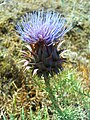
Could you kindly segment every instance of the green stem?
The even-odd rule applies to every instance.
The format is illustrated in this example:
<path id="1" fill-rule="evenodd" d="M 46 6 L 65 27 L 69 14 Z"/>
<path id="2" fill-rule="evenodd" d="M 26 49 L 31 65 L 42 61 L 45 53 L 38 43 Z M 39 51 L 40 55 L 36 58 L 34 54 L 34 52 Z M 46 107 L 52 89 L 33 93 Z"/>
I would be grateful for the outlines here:
<path id="1" fill-rule="evenodd" d="M 46 89 L 49 94 L 50 99 L 52 102 L 53 106 L 57 111 L 59 115 L 64 117 L 63 112 L 60 107 L 59 108 L 58 102 L 55 97 L 53 93 L 52 88 L 50 86 L 50 81 L 47 79 L 45 79 L 45 81 Z"/>

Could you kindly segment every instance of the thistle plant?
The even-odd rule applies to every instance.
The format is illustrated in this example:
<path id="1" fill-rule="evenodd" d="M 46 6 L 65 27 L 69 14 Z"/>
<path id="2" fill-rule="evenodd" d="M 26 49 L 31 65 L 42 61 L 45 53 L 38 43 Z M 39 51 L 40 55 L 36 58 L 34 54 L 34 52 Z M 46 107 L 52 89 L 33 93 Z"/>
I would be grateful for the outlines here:
<path id="1" fill-rule="evenodd" d="M 57 48 L 61 47 L 59 46 L 61 45 L 63 36 L 72 28 L 72 25 L 68 25 L 68 21 L 59 13 L 54 11 L 50 11 L 38 10 L 39 11 L 35 11 L 32 13 L 28 13 L 22 17 L 21 22 L 20 21 L 17 25 L 17 30 L 20 35 L 22 40 L 23 40 L 28 44 L 27 49 L 28 47 L 28 51 L 23 51 L 24 58 L 26 58 L 22 61 L 26 62 L 23 64 L 27 67 L 25 68 L 31 68 L 33 73 L 37 72 L 37 74 L 40 78 L 42 75 L 45 79 L 45 83 L 52 101 L 54 105 L 59 113 L 62 113 L 57 103 L 52 91 L 50 87 L 50 83 L 48 79 L 50 75 L 53 76 L 54 74 L 58 74 L 63 69 L 62 64 L 67 60 L 61 56 L 62 50 Z"/>
<path id="2" fill-rule="evenodd" d="M 17 30 L 20 35 L 22 39 L 23 40 L 29 44 L 28 48 L 29 50 L 28 52 L 24 52 L 24 55 L 26 59 L 25 61 L 26 65 L 30 66 L 32 68 L 32 72 L 37 71 L 37 74 L 40 76 L 48 77 L 50 75 L 52 76 L 55 72 L 56 74 L 58 73 L 63 69 L 62 67 L 62 63 L 65 62 L 65 58 L 62 58 L 60 55 L 60 54 L 62 51 L 63 50 L 58 50 L 57 48 L 60 44 L 62 40 L 59 38 L 62 38 L 66 32 L 67 33 L 70 30 L 72 26 L 70 25 L 68 29 L 67 27 L 68 23 L 66 19 L 59 13 L 52 11 L 46 11 L 46 13 L 43 9 L 42 11 L 36 11 L 32 13 L 27 13 L 24 17 L 23 16 L 21 21 L 17 26 Z"/>

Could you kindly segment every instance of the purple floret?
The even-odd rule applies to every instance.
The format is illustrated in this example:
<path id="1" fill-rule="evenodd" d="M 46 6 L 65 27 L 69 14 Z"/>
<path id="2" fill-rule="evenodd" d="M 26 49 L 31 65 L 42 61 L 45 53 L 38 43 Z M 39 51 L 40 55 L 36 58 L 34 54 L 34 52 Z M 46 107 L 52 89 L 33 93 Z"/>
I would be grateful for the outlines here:
<path id="1" fill-rule="evenodd" d="M 22 19 L 21 23 L 18 23 L 16 27 L 18 32 L 23 40 L 29 43 L 29 44 L 33 44 L 38 42 L 42 42 L 47 45 L 49 45 L 53 44 L 53 43 L 58 41 L 58 38 L 60 38 L 64 36 L 64 34 L 68 32 L 72 27 L 72 25 L 68 25 L 70 26 L 67 28 L 68 22 L 67 24 L 67 20 L 63 17 L 62 16 L 60 13 L 52 11 L 47 11 L 45 12 L 44 10 L 38 11 L 40 10 L 36 11 L 32 13 L 27 13 Z"/>

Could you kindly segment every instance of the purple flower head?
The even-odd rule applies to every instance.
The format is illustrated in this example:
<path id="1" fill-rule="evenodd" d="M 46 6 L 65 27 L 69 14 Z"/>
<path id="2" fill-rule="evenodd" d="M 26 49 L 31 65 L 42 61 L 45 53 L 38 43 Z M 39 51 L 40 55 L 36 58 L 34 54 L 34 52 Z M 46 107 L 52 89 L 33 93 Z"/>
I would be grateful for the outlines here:
<path id="1" fill-rule="evenodd" d="M 39 11 L 36 11 L 32 13 L 27 13 L 23 18 L 22 16 L 22 20 L 21 23 L 18 23 L 16 28 L 22 39 L 30 44 L 33 44 L 38 42 L 42 42 L 47 45 L 50 45 L 56 42 L 58 42 L 58 38 L 60 38 L 64 36 L 64 34 L 68 32 L 72 27 L 72 25 L 68 25 L 70 26 L 67 28 L 68 24 L 67 20 L 63 17 L 62 16 L 61 14 L 57 12 L 51 11 L 37 10 Z"/>
<path id="2" fill-rule="evenodd" d="M 45 78 L 49 76 L 49 75 L 53 76 L 55 72 L 57 75 L 59 72 L 63 70 L 63 68 L 62 64 L 67 61 L 66 60 L 66 59 L 61 56 L 61 52 L 62 52 L 61 48 L 59 49 L 58 50 L 58 46 L 60 47 L 61 38 L 63 37 L 65 33 L 66 33 L 72 28 L 72 24 L 70 25 L 68 24 L 67 19 L 64 18 L 60 13 L 53 11 L 44 11 L 43 9 L 41 10 L 35 11 L 32 13 L 28 13 L 22 17 L 21 22 L 17 24 L 17 30 L 21 37 L 25 42 L 29 43 L 28 50 L 23 52 L 23 55 L 25 59 L 24 61 L 25 61 L 24 65 L 31 68 L 32 69 L 32 73 L 34 73 L 34 71 L 37 71 L 37 73 L 41 78 L 42 74 Z"/>

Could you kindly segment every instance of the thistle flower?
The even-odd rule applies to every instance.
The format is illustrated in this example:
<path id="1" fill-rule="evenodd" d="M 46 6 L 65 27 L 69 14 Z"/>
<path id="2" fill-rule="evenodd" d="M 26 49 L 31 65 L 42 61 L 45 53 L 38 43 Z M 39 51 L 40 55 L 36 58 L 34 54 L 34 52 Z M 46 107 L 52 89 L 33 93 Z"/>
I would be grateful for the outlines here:
<path id="1" fill-rule="evenodd" d="M 60 56 L 61 50 L 59 50 L 58 52 L 57 47 L 61 41 L 59 38 L 62 38 L 66 32 L 67 33 L 72 27 L 72 25 L 70 25 L 67 29 L 68 24 L 67 20 L 59 13 L 54 11 L 46 11 L 46 12 L 43 10 L 39 11 L 35 11 L 32 13 L 28 13 L 23 17 L 22 18 L 21 23 L 18 23 L 16 28 L 22 39 L 23 40 L 29 44 L 28 48 L 29 50 L 29 52 L 24 52 L 24 57 L 26 58 L 25 63 L 25 65 L 28 64 L 28 66 L 32 67 L 32 71 L 34 72 L 37 71 L 37 73 L 40 77 L 41 76 L 43 75 L 44 77 L 49 75 L 49 74 L 53 75 L 55 73 L 59 73 L 60 70 L 62 70 L 62 63 L 65 62 L 65 59 Z"/>

